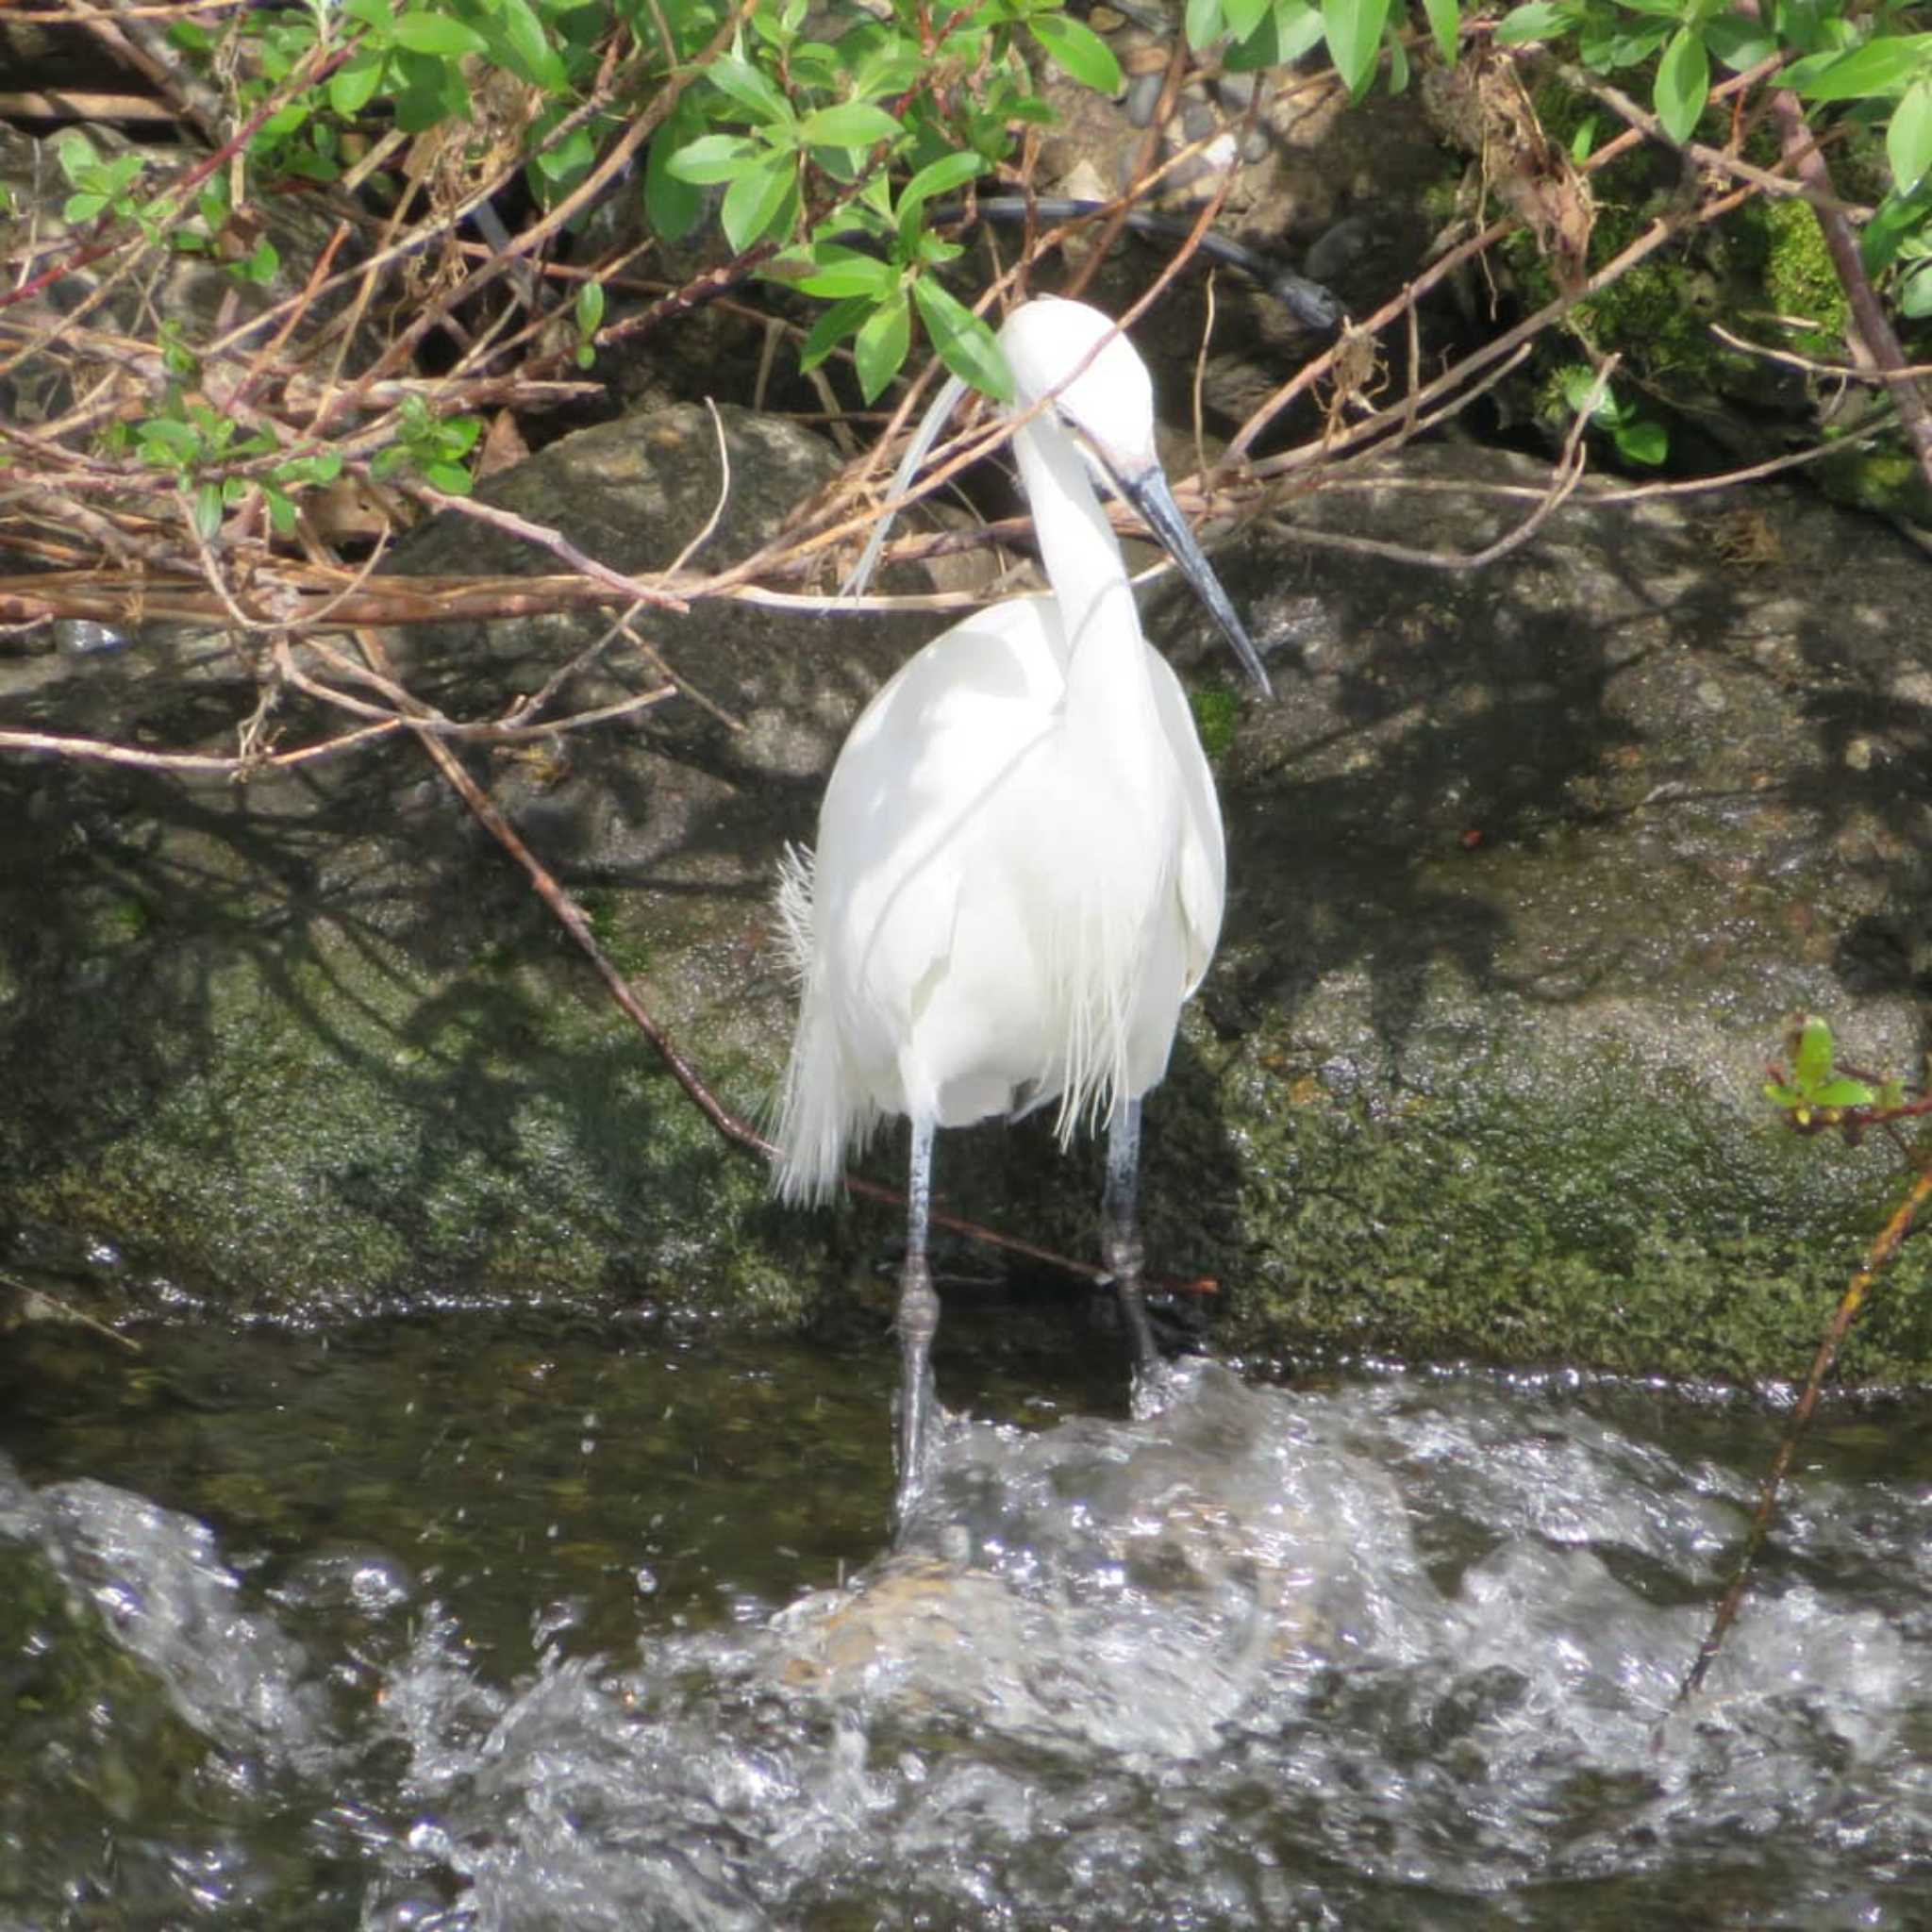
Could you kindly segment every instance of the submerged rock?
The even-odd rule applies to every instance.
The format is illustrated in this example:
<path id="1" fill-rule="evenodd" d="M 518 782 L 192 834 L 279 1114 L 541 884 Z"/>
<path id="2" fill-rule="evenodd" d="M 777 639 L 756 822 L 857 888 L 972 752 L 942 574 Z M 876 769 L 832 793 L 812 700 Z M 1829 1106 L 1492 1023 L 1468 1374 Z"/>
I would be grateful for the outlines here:
<path id="1" fill-rule="evenodd" d="M 1154 607 L 1151 634 L 1204 668 L 1198 702 L 1229 822 L 1231 898 L 1222 951 L 1148 1113 L 1146 1232 L 1157 1274 L 1218 1281 L 1222 1338 L 1238 1346 L 1586 1361 L 1643 1374 L 1793 1374 L 1887 1203 L 1892 1150 L 1794 1140 L 1758 1092 L 1791 1008 L 1825 1013 L 1849 1061 L 1911 1075 L 1923 1042 L 1931 640 L 1919 559 L 1890 533 L 1786 491 L 1621 504 L 1583 488 L 1519 550 L 1482 571 L 1441 572 L 1269 531 L 1221 560 L 1278 670 L 1273 707 L 1235 696 L 1180 602 Z M 851 1271 L 891 1237 L 891 1213 L 795 1215 L 767 1206 L 758 1164 L 723 1146 L 620 1020 L 524 883 L 411 746 L 235 786 L 48 761 L 0 764 L 0 1257 L 47 1269 L 56 1294 L 92 1275 L 108 1313 L 183 1305 L 316 1317 L 487 1296 L 785 1323 L 849 1299 Z M 643 623 L 649 643 L 748 729 L 733 734 L 690 700 L 518 757 L 466 756 L 525 839 L 579 898 L 610 953 L 729 1102 L 755 1113 L 783 1068 L 791 998 L 767 913 L 767 879 L 784 839 L 808 836 L 822 772 L 862 698 L 938 621 L 822 621 L 723 604 Z M 688 408 L 570 437 L 484 490 L 625 569 L 662 565 L 704 519 L 718 481 L 710 418 Z M 251 688 L 249 667 L 221 640 L 145 635 L 115 655 L 0 655 L 0 701 L 9 723 L 221 750 Z M 1415 450 L 1297 506 L 1299 530 L 1469 554 L 1505 530 L 1546 473 L 1491 454 Z M 956 1210 L 1087 1256 L 1099 1189 L 1097 1150 L 1060 1158 L 1039 1120 L 946 1138 L 939 1185 Z M 601 632 L 592 618 L 438 626 L 396 646 L 412 688 L 463 716 L 498 712 Z M 808 432 L 726 410 L 734 490 L 703 563 L 743 556 L 837 466 Z M 1902 1278 L 1854 1338 L 1858 1371 L 1895 1377 L 1932 1368 L 1932 1312 Z M 398 548 L 401 571 L 547 569 L 486 529 L 442 518 Z M 658 675 L 626 643 L 579 674 L 572 703 L 607 703 Z"/>
<path id="2" fill-rule="evenodd" d="M 1129 1424 L 1077 1418 L 1041 1434 L 958 1423 L 942 1433 L 928 1494 L 897 1548 L 841 1587 L 803 1597 L 774 1621 L 785 1686 L 832 1700 L 877 1700 L 1039 1744 L 1185 1757 L 1210 1749 L 1220 1727 L 1257 1699 L 1269 1672 L 1290 1654 L 1331 1650 L 1341 1604 L 1359 1589 L 1350 1530 L 1397 1502 L 1394 1489 L 1368 1466 L 1324 1467 L 1282 1426 L 1279 1393 L 1248 1389 L 1227 1369 L 1197 1361 L 1175 1373 L 1164 1409 Z"/>

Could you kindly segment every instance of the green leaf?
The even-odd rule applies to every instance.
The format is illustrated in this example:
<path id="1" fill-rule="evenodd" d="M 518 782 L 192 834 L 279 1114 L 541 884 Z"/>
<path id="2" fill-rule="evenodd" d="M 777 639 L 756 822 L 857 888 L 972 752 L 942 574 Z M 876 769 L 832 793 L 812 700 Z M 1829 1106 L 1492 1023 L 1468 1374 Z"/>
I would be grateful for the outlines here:
<path id="1" fill-rule="evenodd" d="M 1920 320 L 1932 313 L 1932 263 L 1928 263 L 1912 273 L 1901 285 L 1896 297 L 1900 312 L 1909 319 Z"/>
<path id="2" fill-rule="evenodd" d="M 394 22 L 393 35 L 396 44 L 411 52 L 426 56 L 448 58 L 488 52 L 487 41 L 474 29 L 448 15 L 418 9 L 402 15 Z"/>
<path id="3" fill-rule="evenodd" d="M 1739 13 L 1722 13 L 1707 21 L 1701 30 L 1708 52 L 1731 72 L 1743 72 L 1778 52 L 1776 38 L 1758 21 Z"/>
<path id="4" fill-rule="evenodd" d="M 488 0 L 491 50 L 498 64 L 550 95 L 568 91 L 568 75 L 561 58 L 527 0 Z"/>
<path id="5" fill-rule="evenodd" d="M 255 286 L 264 286 L 273 281 L 279 268 L 279 255 L 273 242 L 264 236 L 245 262 L 236 265 L 235 273 L 242 279 Z"/>
<path id="6" fill-rule="evenodd" d="M 443 121 L 468 119 L 471 104 L 469 91 L 458 61 L 400 48 L 395 58 L 395 74 L 402 86 L 395 102 L 396 125 L 406 132 L 423 132 Z"/>
<path id="7" fill-rule="evenodd" d="M 345 16 L 367 26 L 380 43 L 386 44 L 391 38 L 394 16 L 391 0 L 342 0 L 342 11 Z"/>
<path id="8" fill-rule="evenodd" d="M 1527 4 L 1512 8 L 1497 25 L 1493 39 L 1501 45 L 1520 45 L 1563 37 L 1576 22 L 1580 9 L 1563 0 L 1527 0 Z"/>
<path id="9" fill-rule="evenodd" d="M 800 139 L 808 145 L 845 148 L 868 148 L 878 142 L 898 140 L 906 131 L 901 123 L 880 107 L 863 101 L 849 101 L 815 110 L 805 118 L 800 127 Z"/>
<path id="10" fill-rule="evenodd" d="M 91 222 L 104 210 L 107 205 L 106 198 L 98 194 L 79 193 L 67 198 L 62 207 L 62 218 L 69 225 L 77 226 Z"/>
<path id="11" fill-rule="evenodd" d="M 425 479 L 437 489 L 448 494 L 465 496 L 472 492 L 473 481 L 466 468 L 458 464 L 441 461 L 432 461 L 422 466 Z"/>
<path id="12" fill-rule="evenodd" d="M 1792 1088 L 1782 1083 L 1769 1082 L 1762 1087 L 1763 1094 L 1772 1104 L 1785 1110 L 1795 1110 L 1806 1105 L 1805 1097 Z"/>
<path id="13" fill-rule="evenodd" d="M 1391 28 L 1385 31 L 1384 42 L 1389 59 L 1389 91 L 1391 95 L 1399 95 L 1407 90 L 1409 78 L 1409 67 L 1407 50 L 1399 34 Z"/>
<path id="14" fill-rule="evenodd" d="M 1424 0 L 1424 9 L 1438 52 L 1445 65 L 1454 66 L 1457 54 L 1460 16 L 1459 0 Z"/>
<path id="15" fill-rule="evenodd" d="M 575 303 L 575 319 L 579 333 L 586 341 L 594 336 L 601 325 L 606 308 L 606 291 L 598 282 L 587 282 L 579 286 Z"/>
<path id="16" fill-rule="evenodd" d="M 1806 56 L 1827 52 L 1843 52 L 1850 43 L 1853 30 L 1842 10 L 1829 0 L 1773 0 L 1769 23 L 1785 49 Z"/>
<path id="17" fill-rule="evenodd" d="M 698 137 L 668 158 L 667 173 L 678 180 L 706 185 L 736 180 L 759 163 L 770 152 L 747 136 L 716 134 Z"/>
<path id="18" fill-rule="evenodd" d="M 305 100 L 296 100 L 273 115 L 260 126 L 259 134 L 272 139 L 283 138 L 295 132 L 307 123 L 310 116 L 310 104 Z"/>
<path id="19" fill-rule="evenodd" d="M 1580 163 L 1588 158 L 1594 147 L 1598 125 L 1598 116 L 1591 112 L 1584 116 L 1572 138 L 1569 148 L 1572 160 Z"/>
<path id="20" fill-rule="evenodd" d="M 1377 63 L 1391 0 L 1323 0 L 1322 12 L 1325 36 L 1333 63 L 1354 99 L 1362 97 L 1373 76 Z"/>
<path id="21" fill-rule="evenodd" d="M 205 483 L 196 490 L 193 506 L 193 521 L 196 530 L 205 541 L 212 539 L 220 529 L 224 512 L 223 492 L 220 484 Z"/>
<path id="22" fill-rule="evenodd" d="M 1907 196 L 1894 192 L 1888 194 L 1859 235 L 1861 259 L 1868 273 L 1874 275 L 1883 272 L 1932 217 L 1932 192 L 1924 183 Z"/>
<path id="23" fill-rule="evenodd" d="M 1607 73 L 1644 63 L 1664 42 L 1674 30 L 1674 22 L 1665 21 L 1625 31 L 1616 17 L 1591 13 L 1578 30 L 1578 49 L 1586 64 L 1592 72 Z"/>
<path id="24" fill-rule="evenodd" d="M 763 74 L 737 57 L 721 56 L 704 70 L 708 80 L 758 121 L 791 125 L 796 118 L 780 89 Z"/>
<path id="25" fill-rule="evenodd" d="M 1902 93 L 1916 76 L 1932 43 L 1932 33 L 1910 36 L 1878 36 L 1849 51 L 1815 55 L 1792 64 L 1782 76 L 1783 83 L 1806 100 L 1831 101 L 1873 97 L 1891 97 Z"/>
<path id="26" fill-rule="evenodd" d="M 1887 131 L 1887 154 L 1898 191 L 1909 193 L 1932 165 L 1932 81 L 1922 77 L 1909 88 L 1894 111 Z"/>
<path id="27" fill-rule="evenodd" d="M 1848 1077 L 1830 1080 L 1812 1096 L 1813 1104 L 1823 1108 L 1861 1108 L 1871 1106 L 1876 1098 L 1875 1091 L 1866 1083 Z"/>
<path id="28" fill-rule="evenodd" d="M 276 468 L 272 480 L 289 489 L 303 488 L 332 482 L 341 473 L 343 459 L 334 451 L 291 458 Z"/>
<path id="29" fill-rule="evenodd" d="M 796 174 L 792 156 L 771 157 L 740 174 L 727 189 L 721 211 L 721 223 L 733 251 L 741 253 L 762 239 L 775 223 L 793 187 Z"/>
<path id="30" fill-rule="evenodd" d="M 800 356 L 800 373 L 808 373 L 822 363 L 837 345 L 858 327 L 874 305 L 865 297 L 855 297 L 840 301 L 819 317 L 808 336 Z"/>
<path id="31" fill-rule="evenodd" d="M 182 339 L 178 323 L 167 318 L 160 323 L 156 338 L 166 373 L 181 381 L 192 383 L 200 380 L 200 364 L 193 352 Z"/>
<path id="32" fill-rule="evenodd" d="M 203 441 L 198 433 L 188 425 L 166 418 L 151 418 L 141 424 L 139 433 L 142 445 L 142 459 L 152 462 L 188 464 L 198 460 L 203 453 Z"/>
<path id="33" fill-rule="evenodd" d="M 646 160 L 643 193 L 646 213 L 653 228 L 663 240 L 681 240 L 696 226 L 704 209 L 704 196 L 696 188 L 671 173 L 669 164 L 677 153 L 690 145 L 704 124 L 701 111 L 688 93 L 651 141 Z"/>
<path id="34" fill-rule="evenodd" d="M 1253 39 L 1229 54 L 1225 63 L 1231 71 L 1252 71 L 1257 67 L 1286 64 L 1295 61 L 1322 43 L 1325 29 L 1321 11 L 1307 0 L 1277 0 L 1269 18 Z"/>
<path id="35" fill-rule="evenodd" d="M 804 42 L 792 47 L 788 61 L 789 75 L 794 87 L 826 92 L 842 92 L 848 75 L 837 50 L 825 42 Z"/>
<path id="36" fill-rule="evenodd" d="M 1009 402 L 1014 392 L 1013 379 L 990 327 L 929 275 L 913 283 L 913 296 L 937 353 L 949 370 L 997 400 Z"/>
<path id="37" fill-rule="evenodd" d="M 855 359 L 862 394 L 868 405 L 877 399 L 904 363 L 910 343 L 910 309 L 903 290 L 876 308 L 858 330 L 855 347 Z"/>
<path id="38" fill-rule="evenodd" d="M 1228 30 L 1236 41 L 1244 41 L 1252 35 L 1272 8 L 1273 0 L 1223 0 L 1223 10 Z"/>
<path id="39" fill-rule="evenodd" d="M 1835 1046 L 1830 1027 L 1824 1020 L 1814 1015 L 1800 1015 L 1793 1024 L 1793 1035 L 1787 1042 L 1793 1063 L 1793 1082 L 1802 1092 L 1810 1096 L 1830 1077 L 1834 1061 Z"/>
<path id="40" fill-rule="evenodd" d="M 79 186 L 86 172 L 99 164 L 100 158 L 86 135 L 76 128 L 69 128 L 59 135 L 55 143 L 56 158 L 70 185 Z"/>
<path id="41" fill-rule="evenodd" d="M 973 151 L 960 151 L 943 157 L 918 171 L 902 191 L 896 211 L 896 224 L 902 251 L 909 251 L 921 228 L 925 206 L 932 199 L 947 196 L 975 178 L 986 168 L 984 158 Z"/>
<path id="42" fill-rule="evenodd" d="M 1620 454 L 1629 460 L 1651 466 L 1661 464 L 1668 455 L 1669 441 L 1668 432 L 1664 425 L 1653 419 L 1645 418 L 1620 425 L 1613 432 L 1613 441 Z"/>
<path id="43" fill-rule="evenodd" d="M 596 158 L 596 142 L 590 127 L 581 125 L 532 156 L 525 175 L 546 208 L 577 185 L 589 172 Z"/>
<path id="44" fill-rule="evenodd" d="M 263 493 L 273 525 L 277 535 L 287 538 L 293 535 L 297 526 L 297 510 L 291 498 L 272 485 L 263 484 Z"/>
<path id="45" fill-rule="evenodd" d="M 924 68 L 916 42 L 891 38 L 862 47 L 852 44 L 867 38 L 866 27 L 858 27 L 841 38 L 838 50 L 842 54 L 849 45 L 858 63 L 851 70 L 854 92 L 862 99 L 904 92 L 917 81 Z"/>
<path id="46" fill-rule="evenodd" d="M 1110 46 L 1092 28 L 1061 13 L 1037 15 L 1026 20 L 1027 30 L 1052 61 L 1075 81 L 1109 97 L 1119 93 L 1124 84 L 1118 61 Z"/>
<path id="47" fill-rule="evenodd" d="M 943 156 L 917 171 L 907 183 L 899 197 L 901 209 L 909 202 L 915 203 L 951 194 L 983 173 L 987 165 L 983 157 L 973 151 L 958 151 Z"/>
<path id="48" fill-rule="evenodd" d="M 327 85 L 331 109 L 343 119 L 352 119 L 373 97 L 382 80 L 387 62 L 386 52 L 365 47 L 332 75 Z"/>
<path id="49" fill-rule="evenodd" d="M 898 281 L 899 272 L 892 264 L 871 256 L 824 244 L 818 250 L 811 272 L 797 283 L 806 293 L 827 298 L 864 296 L 875 301 L 883 299 Z"/>
<path id="50" fill-rule="evenodd" d="M 1565 404 L 1574 412 L 1581 412 L 1589 404 L 1591 422 L 1606 427 L 1617 420 L 1620 412 L 1615 399 L 1607 386 L 1597 393 L 1597 373 L 1586 364 L 1575 364 L 1563 369 L 1560 379 Z"/>
<path id="51" fill-rule="evenodd" d="M 1659 63 L 1654 93 L 1654 106 L 1670 138 L 1680 143 L 1690 140 L 1708 95 L 1709 74 L 1707 57 L 1702 40 L 1690 26 L 1680 27 L 1672 38 Z"/>
<path id="52" fill-rule="evenodd" d="M 1197 51 L 1206 49 L 1227 30 L 1221 0 L 1186 0 L 1185 25 L 1189 44 Z"/>

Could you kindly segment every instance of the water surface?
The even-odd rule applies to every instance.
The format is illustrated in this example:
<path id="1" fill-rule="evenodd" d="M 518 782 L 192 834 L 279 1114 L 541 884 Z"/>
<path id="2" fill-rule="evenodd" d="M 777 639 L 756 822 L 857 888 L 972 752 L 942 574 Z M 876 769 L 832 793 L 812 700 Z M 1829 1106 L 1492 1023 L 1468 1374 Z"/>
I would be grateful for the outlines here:
<path id="1" fill-rule="evenodd" d="M 1013 1926 L 1918 1926 L 1932 1923 L 1932 1458 L 1923 1405 L 1841 1416 L 1814 1440 L 1760 1588 L 1696 1707 L 1669 1709 L 1740 1535 L 1776 1421 L 1757 1408 L 1622 1387 L 1400 1374 L 1259 1388 L 1205 1362 L 1182 1370 L 1160 1414 L 1126 1420 L 1107 1346 L 1085 1350 L 1081 1380 L 1017 1360 L 976 1381 L 958 1328 L 941 1383 L 991 1417 L 950 1431 L 930 1505 L 897 1555 L 885 1553 L 888 1349 L 705 1344 L 473 1313 L 333 1337 L 151 1331 L 138 1359 L 81 1333 L 41 1330 L 8 1339 L 0 1404 L 0 1925 L 426 1928 Z"/>

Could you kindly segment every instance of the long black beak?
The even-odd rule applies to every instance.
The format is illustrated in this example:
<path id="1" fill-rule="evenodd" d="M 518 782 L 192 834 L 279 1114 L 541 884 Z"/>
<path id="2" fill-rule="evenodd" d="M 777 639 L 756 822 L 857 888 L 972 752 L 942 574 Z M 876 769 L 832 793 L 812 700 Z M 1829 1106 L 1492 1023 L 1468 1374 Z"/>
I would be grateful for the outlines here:
<path id="1" fill-rule="evenodd" d="M 1108 472 L 1123 497 L 1130 503 L 1168 552 L 1224 632 L 1247 675 L 1264 695 L 1272 694 L 1272 685 L 1257 651 L 1174 502 L 1170 488 L 1158 463 L 1136 477 L 1123 477 Z"/>

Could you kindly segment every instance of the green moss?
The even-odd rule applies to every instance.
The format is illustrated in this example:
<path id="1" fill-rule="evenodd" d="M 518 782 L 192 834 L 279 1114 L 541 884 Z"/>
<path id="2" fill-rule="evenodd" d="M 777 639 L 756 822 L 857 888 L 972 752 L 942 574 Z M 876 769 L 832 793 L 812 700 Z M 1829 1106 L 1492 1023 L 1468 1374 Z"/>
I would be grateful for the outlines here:
<path id="1" fill-rule="evenodd" d="M 1824 358 L 1840 353 L 1849 311 L 1815 213 L 1807 204 L 1795 196 L 1772 202 L 1762 209 L 1767 247 L 1763 269 L 1765 293 L 1779 316 L 1802 318 L 1817 325 L 1790 339 L 1802 353 Z"/>
<path id="2" fill-rule="evenodd" d="M 1456 166 L 1424 188 L 1420 200 L 1421 209 L 1430 226 L 1439 229 L 1447 225 L 1462 213 L 1463 181 L 1464 170 Z"/>
<path id="3" fill-rule="evenodd" d="M 1823 460 L 1818 467 L 1821 483 L 1834 499 L 1883 514 L 1902 516 L 1920 523 L 1932 518 L 1932 491 L 1928 491 L 1923 470 L 1910 453 L 1896 444 L 1876 448 L 1847 448 Z"/>
<path id="4" fill-rule="evenodd" d="M 1218 761 L 1232 745 L 1241 715 L 1240 700 L 1224 687 L 1192 690 L 1188 696 L 1204 750 L 1210 761 Z"/>
<path id="5" fill-rule="evenodd" d="M 1790 1137 L 1768 1120 L 1762 1133 L 1742 1132 L 1690 1078 L 1659 1084 L 1600 1055 L 1569 1070 L 1574 1105 L 1551 1111 L 1501 1103 L 1512 1071 L 1374 1112 L 1307 1075 L 1282 1083 L 1293 1051 L 1285 1040 L 1231 1056 L 1218 1084 L 1225 1124 L 1242 1148 L 1242 1251 L 1223 1258 L 1224 1278 L 1243 1284 L 1235 1323 L 1260 1345 L 1525 1362 L 1562 1359 L 1634 1374 L 1749 1378 L 1801 1371 L 1868 1236 L 1883 1158 Z M 1889 1377 L 1920 1374 L 1928 1352 L 1928 1318 L 1913 1309 L 1925 1262 L 1910 1259 L 1892 1286 L 1885 1313 L 1857 1336 L 1853 1373 Z"/>

